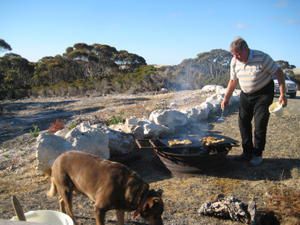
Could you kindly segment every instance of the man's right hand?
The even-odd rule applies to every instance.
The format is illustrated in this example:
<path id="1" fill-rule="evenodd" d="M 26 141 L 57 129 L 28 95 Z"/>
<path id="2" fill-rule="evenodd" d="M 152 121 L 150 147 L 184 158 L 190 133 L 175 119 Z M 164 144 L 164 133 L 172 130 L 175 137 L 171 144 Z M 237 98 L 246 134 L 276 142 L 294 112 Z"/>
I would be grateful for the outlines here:
<path id="1" fill-rule="evenodd" d="M 221 108 L 224 112 L 225 106 L 226 108 L 229 103 L 229 99 L 225 97 L 224 97 L 223 101 L 221 103 Z"/>
<path id="2" fill-rule="evenodd" d="M 238 82 L 237 80 L 229 80 L 227 87 L 227 91 L 221 104 L 221 107 L 223 111 L 227 106 L 229 103 L 230 97 L 231 99 L 232 94 L 236 87 Z"/>

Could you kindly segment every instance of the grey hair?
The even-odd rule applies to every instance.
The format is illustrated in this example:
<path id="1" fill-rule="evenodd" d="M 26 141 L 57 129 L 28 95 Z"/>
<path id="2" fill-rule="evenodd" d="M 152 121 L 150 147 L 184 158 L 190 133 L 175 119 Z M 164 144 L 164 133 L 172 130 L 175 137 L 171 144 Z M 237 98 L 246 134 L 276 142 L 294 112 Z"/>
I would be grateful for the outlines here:
<path id="1" fill-rule="evenodd" d="M 244 49 L 249 49 L 247 42 L 242 38 L 241 37 L 237 37 L 235 40 L 234 39 L 230 45 L 230 51 L 232 52 L 234 50 L 240 51 Z"/>

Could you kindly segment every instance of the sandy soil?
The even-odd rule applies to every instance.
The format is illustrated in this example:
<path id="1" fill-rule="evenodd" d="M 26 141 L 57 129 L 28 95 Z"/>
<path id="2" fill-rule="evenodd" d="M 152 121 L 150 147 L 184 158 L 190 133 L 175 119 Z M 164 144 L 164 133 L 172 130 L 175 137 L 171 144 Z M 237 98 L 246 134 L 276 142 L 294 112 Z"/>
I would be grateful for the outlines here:
<path id="1" fill-rule="evenodd" d="M 171 174 L 161 163 L 151 150 L 136 150 L 130 159 L 123 162 L 136 171 L 154 188 L 160 188 L 164 190 L 165 211 L 163 215 L 164 225 L 188 225 L 239 224 L 241 223 L 198 215 L 197 211 L 201 204 L 221 193 L 234 196 L 245 202 L 255 196 L 259 211 L 273 210 L 280 219 L 283 224 L 299 224 L 300 218 L 300 150 L 300 97 L 289 99 L 289 104 L 281 117 L 272 116 L 269 123 L 267 143 L 262 166 L 252 167 L 244 163 L 235 162 L 231 160 L 232 156 L 240 153 L 241 147 L 234 147 L 230 152 L 227 160 L 217 168 L 209 169 L 192 176 Z M 41 209 L 47 209 L 58 210 L 57 198 L 47 198 L 46 193 L 49 187 L 49 179 L 36 171 L 35 147 L 36 141 L 29 132 L 34 123 L 42 129 L 48 128 L 50 123 L 58 118 L 70 121 L 77 119 L 85 119 L 105 121 L 113 115 L 120 115 L 125 118 L 134 115 L 141 117 L 148 117 L 150 112 L 155 109 L 168 107 L 171 102 L 176 103 L 176 107 L 180 108 L 201 103 L 206 98 L 198 91 L 184 91 L 186 92 L 161 94 L 157 95 L 149 94 L 126 96 L 122 95 L 110 96 L 96 96 L 81 98 L 55 99 L 32 99 L 10 102 L 1 102 L 4 110 L 0 120 L 0 219 L 10 219 L 14 214 L 10 199 L 11 195 L 16 195 L 26 211 Z M 237 123 L 237 110 L 232 110 L 225 114 L 225 120 L 222 124 L 209 121 L 210 130 L 233 138 L 240 141 Z M 94 224 L 92 204 L 83 196 L 79 195 L 74 197 L 74 212 L 80 224 Z M 111 211 L 107 217 L 108 225 L 117 224 L 114 215 Z M 134 220 L 130 218 L 128 224 L 146 224 L 140 219 Z"/>

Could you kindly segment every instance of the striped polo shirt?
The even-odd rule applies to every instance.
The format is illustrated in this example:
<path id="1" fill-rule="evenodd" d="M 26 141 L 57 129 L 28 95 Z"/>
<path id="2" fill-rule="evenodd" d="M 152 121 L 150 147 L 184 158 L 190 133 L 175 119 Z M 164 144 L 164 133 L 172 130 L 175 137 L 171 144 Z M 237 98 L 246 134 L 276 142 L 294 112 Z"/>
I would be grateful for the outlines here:
<path id="1" fill-rule="evenodd" d="M 268 84 L 279 67 L 268 54 L 257 50 L 250 50 L 249 55 L 247 63 L 241 62 L 234 57 L 232 58 L 230 66 L 230 80 L 234 80 L 238 79 L 241 88 L 244 93 L 250 94 L 255 92 L 259 90 Z"/>

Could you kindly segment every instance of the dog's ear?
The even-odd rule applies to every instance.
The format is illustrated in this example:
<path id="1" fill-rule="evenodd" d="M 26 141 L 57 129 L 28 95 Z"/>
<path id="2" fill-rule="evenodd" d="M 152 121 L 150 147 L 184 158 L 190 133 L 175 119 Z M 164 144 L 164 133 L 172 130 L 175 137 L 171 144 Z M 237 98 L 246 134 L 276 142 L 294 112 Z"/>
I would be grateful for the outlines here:
<path id="1" fill-rule="evenodd" d="M 162 197 L 163 191 L 162 189 L 159 189 L 156 191 L 159 196 Z"/>
<path id="2" fill-rule="evenodd" d="M 160 197 L 161 199 L 163 192 L 163 190 L 161 189 L 156 190 L 152 189 L 148 191 L 150 192 L 149 193 L 148 196 L 151 197 Z"/>
<path id="3" fill-rule="evenodd" d="M 162 200 L 162 195 L 163 191 L 162 189 L 154 190 L 152 189 L 151 191 L 150 189 L 147 200 L 144 205 L 143 209 L 145 210 L 150 209 L 156 204 L 161 204 Z"/>

